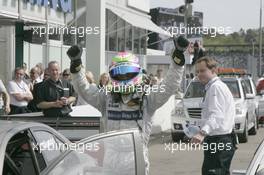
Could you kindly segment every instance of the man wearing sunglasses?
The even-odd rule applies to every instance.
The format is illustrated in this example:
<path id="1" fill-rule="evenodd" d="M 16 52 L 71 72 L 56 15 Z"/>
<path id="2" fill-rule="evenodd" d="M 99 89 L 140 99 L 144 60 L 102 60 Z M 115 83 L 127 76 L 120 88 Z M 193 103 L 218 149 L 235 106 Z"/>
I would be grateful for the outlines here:
<path id="1" fill-rule="evenodd" d="M 175 49 L 173 52 L 170 67 L 165 77 L 160 86 L 164 85 L 164 92 L 153 92 L 148 95 L 142 91 L 138 91 L 139 87 L 145 86 L 142 70 L 139 64 L 139 59 L 133 54 L 125 52 L 120 52 L 117 56 L 113 57 L 109 70 L 111 85 L 104 88 L 111 93 L 106 93 L 100 89 L 93 88 L 85 78 L 85 71 L 82 67 L 81 54 L 82 56 L 82 49 L 77 46 L 72 46 L 67 52 L 67 54 L 71 60 L 70 70 L 72 74 L 72 82 L 79 95 L 90 104 L 97 108 L 103 115 L 105 120 L 103 125 L 105 131 L 134 128 L 139 128 L 142 133 L 142 140 L 145 162 L 145 174 L 149 175 L 149 166 L 147 145 L 151 131 L 151 120 L 153 115 L 157 109 L 167 102 L 170 96 L 180 89 L 180 86 L 183 73 L 183 66 L 185 63 L 184 52 L 189 45 L 189 41 L 181 36 L 175 39 L 174 38 Z M 125 167 L 125 160 L 118 165 L 116 165 Z"/>

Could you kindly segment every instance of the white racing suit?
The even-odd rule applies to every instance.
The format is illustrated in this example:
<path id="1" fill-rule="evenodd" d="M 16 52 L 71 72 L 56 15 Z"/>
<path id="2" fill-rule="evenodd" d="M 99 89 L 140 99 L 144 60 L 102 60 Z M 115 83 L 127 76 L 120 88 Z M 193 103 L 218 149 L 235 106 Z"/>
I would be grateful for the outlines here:
<path id="1" fill-rule="evenodd" d="M 104 119 L 104 131 L 111 131 L 116 130 L 133 128 L 137 128 L 141 129 L 142 133 L 142 139 L 144 155 L 145 163 L 145 174 L 148 175 L 149 173 L 149 169 L 148 150 L 147 146 L 151 132 L 152 123 L 151 122 L 152 117 L 155 111 L 165 103 L 166 103 L 170 96 L 180 90 L 180 86 L 183 73 L 183 67 L 176 65 L 172 60 L 172 62 L 166 76 L 162 82 L 164 85 L 165 92 L 152 92 L 148 95 L 143 96 L 143 101 L 141 107 L 141 112 L 139 112 L 140 108 L 138 105 L 131 107 L 121 102 L 117 103 L 113 101 L 113 95 L 110 93 L 107 94 L 103 91 L 101 91 L 88 83 L 85 75 L 85 71 L 83 68 L 77 73 L 73 74 L 72 82 L 74 86 L 75 90 L 86 102 L 90 104 L 96 108 L 101 112 Z M 122 164 L 122 161 L 119 162 Z"/>

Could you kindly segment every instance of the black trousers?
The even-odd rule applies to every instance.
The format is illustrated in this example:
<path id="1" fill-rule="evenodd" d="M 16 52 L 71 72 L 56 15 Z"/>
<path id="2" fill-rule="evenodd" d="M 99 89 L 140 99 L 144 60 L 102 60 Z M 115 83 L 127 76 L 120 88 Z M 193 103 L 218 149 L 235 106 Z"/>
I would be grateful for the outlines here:
<path id="1" fill-rule="evenodd" d="M 229 171 L 232 159 L 235 152 L 236 147 L 234 138 L 233 134 L 226 134 L 228 135 L 211 136 L 207 136 L 204 140 L 204 146 L 207 145 L 206 148 L 207 148 L 208 145 L 208 149 L 205 149 L 204 150 L 204 159 L 202 169 L 202 175 L 230 175 L 230 171 Z"/>
<path id="2" fill-rule="evenodd" d="M 21 107 L 13 105 L 10 105 L 11 111 L 9 114 L 10 115 L 17 114 L 30 113 L 31 111 L 26 107 L 28 106 Z"/>

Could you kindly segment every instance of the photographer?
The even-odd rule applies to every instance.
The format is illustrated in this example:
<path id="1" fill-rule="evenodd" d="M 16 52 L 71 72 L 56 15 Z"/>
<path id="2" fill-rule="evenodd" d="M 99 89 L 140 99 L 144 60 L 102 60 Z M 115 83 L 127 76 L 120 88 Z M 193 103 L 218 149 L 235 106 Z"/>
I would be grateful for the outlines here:
<path id="1" fill-rule="evenodd" d="M 39 91 L 38 92 L 37 107 L 43 110 L 44 116 L 47 117 L 67 117 L 72 110 L 70 105 L 76 101 L 76 95 L 73 87 L 69 81 L 59 79 L 60 75 L 60 69 L 58 63 L 59 62 L 53 61 L 48 64 L 48 66 L 50 78 L 45 81 L 41 86 Z"/>

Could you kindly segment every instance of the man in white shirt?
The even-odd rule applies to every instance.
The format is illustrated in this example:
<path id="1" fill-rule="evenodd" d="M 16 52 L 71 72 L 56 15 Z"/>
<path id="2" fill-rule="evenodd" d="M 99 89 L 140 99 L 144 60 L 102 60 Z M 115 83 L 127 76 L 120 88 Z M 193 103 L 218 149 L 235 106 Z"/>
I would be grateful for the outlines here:
<path id="1" fill-rule="evenodd" d="M 226 175 L 230 174 L 229 170 L 230 166 L 235 150 L 235 143 L 233 129 L 235 121 L 235 106 L 233 97 L 231 92 L 225 83 L 222 82 L 217 75 L 217 62 L 212 58 L 208 57 L 204 57 L 196 61 L 196 70 L 198 78 L 201 83 L 205 85 L 205 89 L 206 93 L 201 105 L 202 109 L 202 123 L 200 132 L 192 138 L 191 143 L 202 143 L 203 141 L 203 146 L 207 145 L 209 147 L 202 147 L 209 149 L 204 149 L 204 160 L 202 170 L 202 175 Z"/>
<path id="2" fill-rule="evenodd" d="M 10 104 L 11 110 L 10 114 L 18 114 L 30 112 L 27 107 L 29 100 L 30 102 L 33 98 L 32 94 L 27 84 L 23 81 L 24 73 L 24 69 L 19 67 L 15 69 L 15 79 L 11 81 L 9 81 L 8 86 L 8 88 L 7 88 L 10 95 Z"/>
<path id="3" fill-rule="evenodd" d="M 157 71 L 157 75 L 156 75 L 158 79 L 158 84 L 160 84 L 163 80 L 162 74 L 163 70 L 162 69 L 158 69 Z"/>
<path id="4" fill-rule="evenodd" d="M 10 111 L 10 98 L 4 85 L 1 79 L 0 80 L 0 115 L 4 114 L 4 113 L 8 114 Z"/>
<path id="5" fill-rule="evenodd" d="M 33 67 L 30 71 L 30 76 L 31 82 L 33 86 L 38 83 L 42 82 L 42 80 L 40 76 L 40 69 L 37 67 Z"/>

